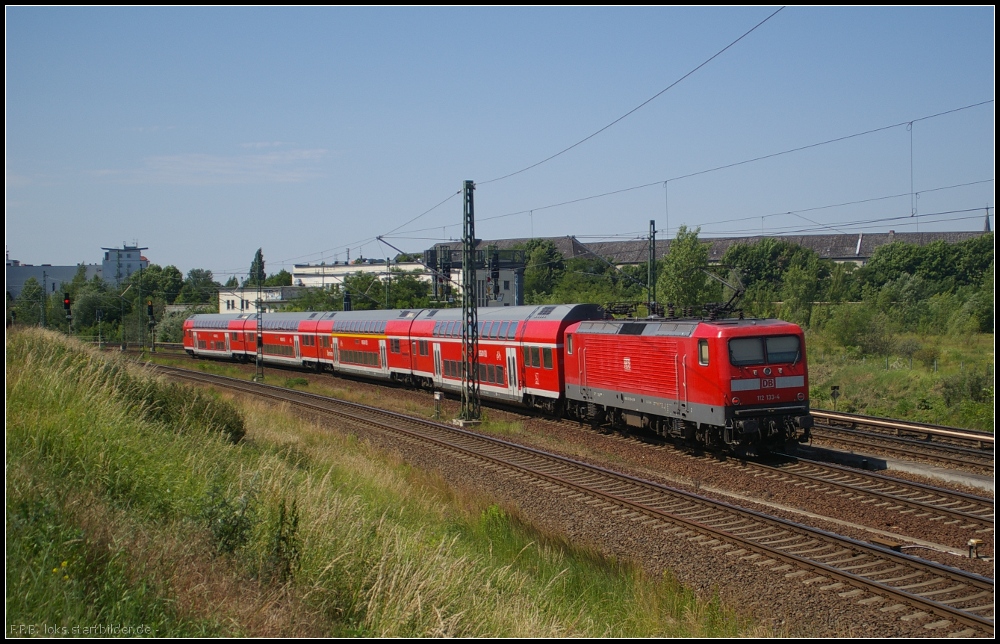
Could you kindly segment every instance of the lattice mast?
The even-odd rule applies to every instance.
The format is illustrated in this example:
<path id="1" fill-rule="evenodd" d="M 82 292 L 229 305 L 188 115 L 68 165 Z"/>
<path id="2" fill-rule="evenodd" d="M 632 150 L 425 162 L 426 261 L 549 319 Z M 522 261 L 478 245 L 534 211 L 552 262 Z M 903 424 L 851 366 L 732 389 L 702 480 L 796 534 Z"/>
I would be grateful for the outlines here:
<path id="1" fill-rule="evenodd" d="M 462 375 L 463 393 L 461 419 L 468 421 L 479 420 L 481 416 L 480 391 L 478 361 L 478 333 L 476 243 L 474 227 L 474 202 L 473 198 L 474 182 L 468 179 L 464 184 L 464 224 L 462 282 L 463 286 L 463 366 Z"/>
<path id="2" fill-rule="evenodd" d="M 262 255 L 262 249 L 259 248 L 252 263 L 249 278 L 256 281 L 257 290 L 256 309 L 256 368 L 253 380 L 256 382 L 263 382 L 264 378 L 263 343 L 262 323 L 263 321 L 263 307 L 262 288 L 265 277 L 264 261 Z"/>

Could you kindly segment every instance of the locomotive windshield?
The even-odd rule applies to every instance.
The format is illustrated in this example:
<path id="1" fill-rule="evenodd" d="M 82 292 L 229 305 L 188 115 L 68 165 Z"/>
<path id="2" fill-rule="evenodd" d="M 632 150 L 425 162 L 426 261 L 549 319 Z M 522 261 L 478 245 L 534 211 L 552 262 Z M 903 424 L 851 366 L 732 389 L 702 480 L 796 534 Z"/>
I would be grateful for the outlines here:
<path id="1" fill-rule="evenodd" d="M 729 341 L 730 363 L 735 366 L 742 366 L 783 363 L 796 363 L 801 355 L 799 338 L 795 336 L 773 336 L 769 337 L 758 337 L 736 338 Z"/>

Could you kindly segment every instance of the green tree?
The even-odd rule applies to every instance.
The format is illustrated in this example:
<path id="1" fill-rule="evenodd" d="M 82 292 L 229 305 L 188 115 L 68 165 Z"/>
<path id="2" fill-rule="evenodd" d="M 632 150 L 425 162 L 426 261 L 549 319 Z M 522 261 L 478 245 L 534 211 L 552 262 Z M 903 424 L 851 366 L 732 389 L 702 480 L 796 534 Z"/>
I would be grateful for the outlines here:
<path id="1" fill-rule="evenodd" d="M 175 312 L 164 315 L 157 324 L 155 330 L 157 342 L 167 342 L 178 343 L 183 341 L 183 323 L 190 315 L 200 313 L 217 313 L 217 307 L 207 305 L 200 307 L 193 307 L 182 312 Z"/>
<path id="2" fill-rule="evenodd" d="M 72 280 L 68 284 L 64 284 L 64 289 L 74 295 L 88 288 L 89 282 L 86 276 L 87 270 L 85 264 L 79 264 L 76 272 Z"/>
<path id="3" fill-rule="evenodd" d="M 551 294 L 562 277 L 565 270 L 564 259 L 562 255 L 550 240 L 533 239 L 525 244 L 524 249 L 526 253 L 526 265 L 524 275 L 524 285 L 525 301 L 529 303 L 544 302 Z"/>
<path id="4" fill-rule="evenodd" d="M 325 288 L 313 287 L 305 288 L 300 296 L 294 299 L 284 310 L 293 311 L 340 311 L 343 307 L 343 291 L 339 285 L 332 285 Z"/>
<path id="5" fill-rule="evenodd" d="M 247 285 L 255 287 L 262 284 L 266 280 L 265 264 L 261 247 L 256 252 L 249 271 Z"/>
<path id="6" fill-rule="evenodd" d="M 179 296 L 184 284 L 184 280 L 183 275 L 179 269 L 172 265 L 165 266 L 159 278 L 158 290 L 166 304 L 173 304 Z"/>
<path id="7" fill-rule="evenodd" d="M 736 305 L 742 308 L 745 314 L 750 317 L 765 318 L 777 317 L 778 311 L 777 302 L 780 298 L 776 285 L 765 281 L 759 281 L 745 285 L 746 289 L 743 296 L 742 302 Z"/>
<path id="8" fill-rule="evenodd" d="M 857 282 L 854 276 L 856 265 L 852 263 L 834 263 L 831 269 L 825 297 L 828 302 L 837 303 L 857 298 L 859 294 L 857 291 Z"/>
<path id="9" fill-rule="evenodd" d="M 431 284 L 419 278 L 422 271 L 418 269 L 411 272 L 392 271 L 389 287 L 389 308 L 393 309 L 416 308 L 430 307 Z"/>
<path id="10" fill-rule="evenodd" d="M 814 264 L 810 266 L 792 266 L 785 271 L 781 291 L 782 306 L 781 315 L 783 319 L 801 324 L 807 324 L 811 318 L 812 308 L 818 288 L 818 266 Z"/>
<path id="11" fill-rule="evenodd" d="M 376 274 L 359 271 L 344 278 L 343 287 L 351 296 L 353 310 L 371 310 L 383 308 L 384 304 L 384 287 Z"/>
<path id="12" fill-rule="evenodd" d="M 211 271 L 204 269 L 191 269 L 175 301 L 181 304 L 207 304 L 214 303 L 217 299 L 220 286 L 214 279 Z"/>
<path id="13" fill-rule="evenodd" d="M 273 274 L 266 278 L 264 282 L 264 286 L 292 286 L 292 274 L 282 268 L 278 273 Z"/>
<path id="14" fill-rule="evenodd" d="M 535 299 L 539 303 L 563 304 L 568 303 L 587 303 L 604 304 L 627 301 L 644 301 L 646 296 L 645 282 L 648 277 L 645 266 L 626 266 L 620 269 L 608 261 L 597 257 L 580 257 L 565 260 L 560 277 L 547 297 Z"/>
<path id="15" fill-rule="evenodd" d="M 919 247 L 915 245 L 901 242 L 895 242 L 878 247 L 861 270 L 863 285 L 868 286 L 880 287 L 888 282 L 897 279 L 903 274 L 914 275 L 921 262 Z"/>
<path id="16" fill-rule="evenodd" d="M 957 285 L 981 285 L 986 278 L 991 282 L 990 288 L 992 292 L 992 276 L 995 253 L 995 241 L 993 232 L 956 244 L 957 252 L 955 271 Z"/>
<path id="17" fill-rule="evenodd" d="M 97 326 L 99 314 L 101 319 L 101 324 L 104 329 L 112 328 L 107 325 L 117 325 L 121 319 L 121 307 L 118 294 L 113 292 L 95 292 L 88 290 L 76 295 L 73 307 L 74 322 L 81 334 L 91 335 L 90 330 Z M 131 311 L 131 305 L 127 308 Z"/>
<path id="18" fill-rule="evenodd" d="M 662 266 L 657 281 L 657 301 L 664 305 L 671 304 L 680 307 L 695 306 L 712 300 L 712 291 L 707 288 L 709 278 L 706 272 L 708 268 L 708 246 L 699 242 L 700 227 L 692 231 L 683 224 L 678 230 L 676 238 L 670 245 L 669 253 L 662 261 Z"/>
<path id="19" fill-rule="evenodd" d="M 122 292 L 128 290 L 127 299 L 139 299 L 141 307 L 145 310 L 145 302 L 152 299 L 161 302 L 167 301 L 163 288 L 165 280 L 165 270 L 156 264 L 151 264 L 142 270 L 131 274 L 122 284 Z"/>
<path id="20" fill-rule="evenodd" d="M 16 313 L 17 323 L 25 325 L 36 325 L 40 323 L 42 312 L 42 308 L 45 304 L 45 296 L 41 284 L 33 277 L 29 277 L 24 283 L 20 292 L 14 303 L 13 309 Z"/>

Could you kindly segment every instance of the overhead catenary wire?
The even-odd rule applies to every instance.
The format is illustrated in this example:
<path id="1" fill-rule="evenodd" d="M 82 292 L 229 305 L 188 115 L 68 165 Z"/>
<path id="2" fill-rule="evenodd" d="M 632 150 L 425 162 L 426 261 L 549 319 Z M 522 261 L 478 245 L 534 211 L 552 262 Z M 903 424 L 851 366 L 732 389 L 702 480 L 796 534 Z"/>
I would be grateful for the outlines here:
<path id="1" fill-rule="evenodd" d="M 925 219 L 924 223 L 938 223 L 948 221 L 961 221 L 981 218 L 984 208 L 980 207 L 958 209 L 913 215 L 908 214 L 864 220 L 859 220 L 840 223 L 844 227 L 850 227 L 857 231 L 873 228 L 883 228 L 887 224 L 894 222 L 902 222 L 918 218 Z M 784 227 L 770 230 L 773 236 L 782 236 L 798 234 L 814 234 L 819 230 L 823 230 L 826 226 L 819 228 L 796 228 Z M 749 229 L 731 231 L 726 237 L 745 236 L 759 236 L 759 231 Z M 945 216 L 946 215 L 964 215 L 968 213 L 976 213 L 978 214 L 959 217 Z M 987 210 L 994 209 L 988 205 Z M 928 219 L 938 217 L 938 219 Z"/>
<path id="2" fill-rule="evenodd" d="M 653 101 L 689 77 L 745 38 L 785 8 L 781 7 L 720 50 L 659 92 L 642 103 L 598 130 L 564 149 L 542 160 L 514 172 L 478 183 L 477 185 L 484 185 L 500 181 L 525 172 L 541 165 L 564 154 L 605 131 Z"/>
<path id="3" fill-rule="evenodd" d="M 843 201 L 830 204 L 785 210 L 709 222 L 701 224 L 701 228 L 758 220 L 762 217 L 768 217 L 789 214 L 795 214 L 800 216 L 804 213 L 901 198 L 910 196 L 908 192 L 903 192 L 849 201 Z M 602 234 L 574 235 L 576 239 L 641 239 L 646 237 L 646 231 L 633 231 Z M 941 191 L 993 182 L 995 179 L 986 179 L 929 188 L 919 191 L 918 194 L 928 193 Z M 428 241 L 440 241 L 439 237 L 403 236 L 396 235 L 394 239 L 402 239 Z M 410 231 L 415 233 L 436 230 L 438 226 Z M 508 214 L 491 218 L 484 218 L 483 220 L 512 216 Z M 816 224 L 821 226 L 830 224 Z M 837 225 L 844 226 L 843 222 Z"/>
<path id="4" fill-rule="evenodd" d="M 873 134 L 927 120 L 937 118 L 994 103 L 994 99 L 991 99 L 899 122 L 788 149 L 668 178 L 587 196 L 487 217 L 476 218 L 479 223 L 528 214 L 532 214 L 536 211 L 552 209 L 661 185 L 666 182 L 673 182 L 782 156 Z M 918 194 L 955 187 L 960 187 L 992 181 L 991 179 L 917 191 Z M 893 198 L 897 196 L 910 196 L 914 193 L 908 192 L 897 195 L 873 198 L 873 200 Z M 423 232 L 441 227 L 435 226 L 403 232 Z M 852 202 L 842 202 L 846 205 L 864 203 L 865 199 Z M 794 212 L 807 212 L 811 209 L 795 208 Z M 407 224 L 396 228 L 393 232 L 397 232 Z M 832 205 L 818 208 L 836 207 Z M 776 214 L 784 214 L 790 211 L 785 211 Z M 417 217 L 408 222 L 416 221 Z"/>
<path id="5" fill-rule="evenodd" d="M 479 223 L 526 214 L 533 216 L 534 211 L 552 209 L 647 188 L 753 163 L 885 131 L 890 129 L 906 126 L 911 129 L 914 123 L 936 118 L 994 103 L 993 98 L 975 103 L 863 131 L 718 166 L 669 178 L 555 203 L 488 217 L 479 218 Z M 293 260 L 327 253 L 339 249 L 361 248 L 378 241 L 376 237 L 388 237 L 437 209 L 458 195 L 461 191 L 456 191 L 437 204 L 382 235 L 352 242 L 334 248 L 276 261 L 281 267 Z M 902 196 L 915 197 L 922 193 L 984 183 L 992 179 L 917 191 L 912 190 L 901 194 L 816 207 L 807 209 L 798 208 L 793 210 L 768 214 L 762 216 L 807 212 L 811 210 L 857 204 Z M 706 224 L 710 225 L 761 218 L 761 214 L 756 216 Z M 220 272 L 221 275 L 238 274 L 243 271 L 234 268 Z M 439 228 L 434 226 L 405 232 L 422 232 Z"/>

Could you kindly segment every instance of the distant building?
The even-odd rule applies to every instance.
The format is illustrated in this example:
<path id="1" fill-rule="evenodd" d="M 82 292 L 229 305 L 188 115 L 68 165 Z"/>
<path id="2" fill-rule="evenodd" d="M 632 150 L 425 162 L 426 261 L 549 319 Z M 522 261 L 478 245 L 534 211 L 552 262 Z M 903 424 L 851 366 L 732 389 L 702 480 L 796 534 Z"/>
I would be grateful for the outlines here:
<path id="1" fill-rule="evenodd" d="M 954 244 L 980 237 L 987 232 L 934 232 L 920 233 L 912 232 L 898 233 L 890 231 L 885 233 L 831 234 L 787 236 L 703 237 L 699 240 L 709 246 L 709 263 L 718 263 L 731 246 L 739 244 L 755 244 L 767 238 L 790 242 L 813 250 L 822 258 L 842 263 L 849 262 L 862 265 L 868 261 L 878 247 L 895 242 L 901 242 L 922 246 L 939 241 Z M 553 242 L 565 259 L 582 258 L 602 258 L 618 266 L 648 263 L 649 243 L 643 239 L 625 241 L 581 243 L 573 237 L 541 238 Z M 528 239 L 481 240 L 476 248 L 482 249 L 490 245 L 505 249 L 523 245 Z M 657 239 L 655 247 L 656 258 L 661 259 L 669 253 L 671 239 Z M 461 248 L 460 242 L 451 244 L 452 248 Z"/>
<path id="2" fill-rule="evenodd" d="M 123 243 L 123 248 L 101 248 L 105 251 L 102 266 L 103 279 L 108 283 L 117 286 L 128 279 L 131 274 L 149 266 L 149 260 L 142 255 L 142 251 L 147 250 L 147 247 L 130 246 Z"/>
<path id="3" fill-rule="evenodd" d="M 68 266 L 56 266 L 49 264 L 35 265 L 23 264 L 18 260 L 11 260 L 8 252 L 5 259 L 5 283 L 7 300 L 16 299 L 20 294 L 27 279 L 33 278 L 42 286 L 47 294 L 57 293 L 63 289 L 63 284 L 72 281 L 79 269 L 80 265 Z M 91 279 L 96 275 L 101 275 L 101 267 L 96 264 L 85 265 L 87 280 Z"/>
<path id="4" fill-rule="evenodd" d="M 292 284 L 296 286 L 324 288 L 343 284 L 344 279 L 357 273 L 373 274 L 384 281 L 387 271 L 387 265 L 385 260 L 367 260 L 360 263 L 337 262 L 320 264 L 294 264 L 292 275 Z M 429 282 L 431 278 L 430 274 L 420 262 L 393 262 L 389 261 L 388 270 L 393 272 L 398 271 L 410 273 L 415 270 L 421 271 L 417 278 Z"/>
<path id="5" fill-rule="evenodd" d="M 219 306 L 219 313 L 256 313 L 257 309 L 256 304 L 258 296 L 258 291 L 256 287 L 242 288 L 228 288 L 224 287 L 219 290 L 218 300 Z M 281 308 L 301 295 L 303 291 L 302 287 L 290 286 L 281 286 L 277 287 L 262 287 L 260 294 L 263 312 L 272 312 Z"/>

